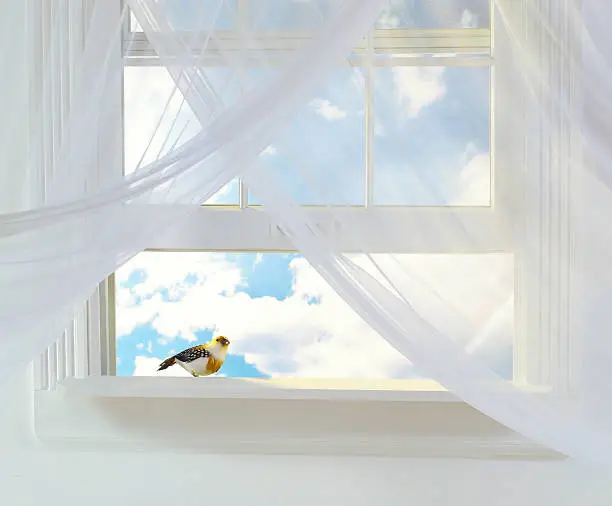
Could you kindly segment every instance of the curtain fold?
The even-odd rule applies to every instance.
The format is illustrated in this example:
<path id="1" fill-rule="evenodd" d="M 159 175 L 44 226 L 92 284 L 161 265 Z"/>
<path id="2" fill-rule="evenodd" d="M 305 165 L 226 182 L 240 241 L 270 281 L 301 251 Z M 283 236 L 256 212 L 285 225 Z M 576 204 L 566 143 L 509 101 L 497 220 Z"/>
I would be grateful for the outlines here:
<path id="1" fill-rule="evenodd" d="M 61 176 L 92 169 L 91 158 L 97 151 L 96 139 L 103 127 L 106 101 L 91 93 L 84 107 L 72 109 L 62 130 L 69 132 L 83 131 L 84 121 L 90 130 L 83 141 L 68 135 L 56 161 L 52 157 L 46 169 L 52 181 L 46 186 L 55 192 L 48 196 L 49 204 L 24 211 L 3 214 L 0 220 L 0 232 L 2 239 L 0 285 L 0 318 L 4 337 L 1 342 L 2 374 L 9 375 L 31 360 L 35 349 L 41 350 L 59 335 L 75 305 L 86 298 L 94 286 L 139 251 L 146 248 L 151 236 L 194 210 L 189 206 L 178 206 L 157 214 L 154 203 L 194 203 L 206 200 L 237 174 L 240 168 L 269 144 L 269 137 L 280 128 L 291 111 L 316 83 L 319 76 L 336 63 L 365 31 L 384 2 L 376 0 L 355 8 L 351 3 L 336 2 L 332 17 L 322 20 L 313 37 L 300 46 L 294 55 L 277 67 L 273 78 L 215 118 L 193 138 L 118 182 L 103 182 L 95 186 L 80 185 L 76 197 Z M 118 42 L 123 19 L 112 18 L 108 3 L 94 2 L 90 25 L 97 28 L 87 35 L 83 59 L 90 69 L 76 75 L 85 90 L 106 90 L 108 83 L 119 82 L 123 68 L 109 57 Z M 52 36 L 60 38 L 67 35 L 58 23 L 59 13 L 50 14 Z M 159 8 L 156 29 L 162 25 L 169 11 Z M 42 67 L 52 69 L 52 60 L 39 53 Z M 134 12 L 146 8 L 147 2 L 132 2 Z M 44 122 L 50 111 L 42 109 L 38 120 Z M 171 41 L 175 31 L 169 30 L 161 40 Z M 106 58 L 89 58 L 87 48 Z M 49 156 L 45 145 L 36 147 L 42 155 Z M 156 194 L 151 192 L 165 183 L 171 184 Z M 59 174 L 58 185 L 53 184 L 55 173 Z M 90 87 L 87 80 L 90 76 L 95 85 Z"/>

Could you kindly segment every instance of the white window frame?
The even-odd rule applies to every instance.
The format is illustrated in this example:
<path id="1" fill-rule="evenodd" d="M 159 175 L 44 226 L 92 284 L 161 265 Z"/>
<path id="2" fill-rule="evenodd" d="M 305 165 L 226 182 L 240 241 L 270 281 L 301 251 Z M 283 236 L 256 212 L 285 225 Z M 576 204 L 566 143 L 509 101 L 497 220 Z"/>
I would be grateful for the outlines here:
<path id="1" fill-rule="evenodd" d="M 119 449 L 180 447 L 186 440 L 193 451 L 300 453 L 542 459 L 555 459 L 561 456 L 530 442 L 489 419 L 431 381 L 356 382 L 285 380 L 245 381 L 220 377 L 203 383 L 181 378 L 114 378 L 114 282 L 112 277 L 101 283 L 67 331 L 36 363 L 35 427 L 39 438 L 49 444 L 105 445 Z M 505 226 L 516 226 L 511 204 L 521 183 L 513 167 L 495 165 L 495 154 L 503 143 L 494 133 L 507 111 L 492 102 L 491 162 L 493 183 L 490 207 L 437 207 L 371 206 L 371 193 L 368 189 L 365 208 L 346 207 L 333 212 L 344 212 L 344 221 L 358 226 L 367 237 L 369 219 L 419 223 L 416 232 L 379 242 L 373 251 L 387 252 L 452 253 L 512 252 L 522 258 Z M 151 244 L 153 250 L 295 250 L 289 241 L 261 209 L 246 206 L 246 188 L 240 184 L 240 206 L 203 206 L 186 221 Z M 430 45 L 424 49 L 420 32 L 377 30 L 348 59 L 357 66 L 370 52 L 368 41 L 383 52 L 389 47 L 401 47 L 406 52 L 440 52 L 451 43 L 477 49 L 483 54 L 463 59 L 465 65 L 488 65 L 492 59 L 486 48 L 495 46 L 495 30 L 428 30 Z M 530 372 L 552 366 L 551 355 L 531 353 L 545 342 L 552 346 L 553 334 L 549 332 L 536 339 L 518 336 L 515 343 L 515 373 L 520 381 L 531 387 L 539 385 L 541 377 Z M 456 219 L 457 212 L 473 237 L 484 236 L 488 242 L 475 240 L 468 244 L 442 242 L 430 234 L 420 235 L 424 224 Z M 330 231 L 339 248 L 351 251 L 351 243 L 324 208 L 308 207 L 318 226 Z M 200 441 L 201 427 L 209 423 L 210 409 L 218 413 L 216 427 L 226 427 L 213 442 Z M 143 36 L 137 36 L 132 64 L 151 65 L 150 49 Z M 518 295 L 519 334 L 529 323 L 527 309 L 534 299 Z M 110 16 L 118 16 L 122 0 L 78 0 L 85 8 L 97 1 L 105 2 Z M 331 421 L 312 427 L 312 418 L 299 419 L 292 415 L 302 409 Z M 516 270 L 516 288 L 526 294 L 524 269 L 519 260 Z M 375 409 L 377 420 L 374 427 L 361 422 L 373 419 L 357 415 Z M 492 101 L 501 76 L 492 69 Z M 553 229 L 549 216 L 529 216 Z M 436 58 L 437 65 L 458 64 L 456 59 Z M 244 426 L 243 419 L 251 419 L 263 431 Z M 416 59 L 401 58 L 399 65 L 413 65 Z M 231 33 L 219 39 L 232 46 Z M 182 430 L 164 431 L 168 423 Z M 371 173 L 371 160 L 368 154 L 366 173 Z M 546 294 L 538 294 L 537 305 L 541 303 Z M 280 444 L 276 434 L 286 433 Z M 453 418 L 452 428 L 444 422 Z M 394 427 L 389 432 L 379 427 Z M 476 251 L 471 244 L 480 244 Z"/>

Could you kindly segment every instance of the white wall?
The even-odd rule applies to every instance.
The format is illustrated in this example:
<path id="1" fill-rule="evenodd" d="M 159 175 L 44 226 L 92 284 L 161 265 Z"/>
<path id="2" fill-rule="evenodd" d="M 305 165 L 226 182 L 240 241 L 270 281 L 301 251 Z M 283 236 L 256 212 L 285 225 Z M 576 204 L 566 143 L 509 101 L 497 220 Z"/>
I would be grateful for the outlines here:
<path id="1" fill-rule="evenodd" d="M 178 454 L 120 454 L 101 451 L 97 453 L 50 450 L 34 443 L 31 435 L 32 399 L 29 381 L 22 380 L 11 387 L 10 398 L 4 403 L 0 423 L 0 504 L 8 506 L 61 505 L 107 506 L 112 505 L 149 506 L 177 504 L 239 506 L 364 505 L 390 506 L 404 504 L 419 506 L 436 505 L 524 505 L 584 506 L 612 504 L 612 489 L 606 477 L 562 463 L 514 463 L 492 462 L 485 465 L 478 461 L 360 458 L 184 455 Z"/>

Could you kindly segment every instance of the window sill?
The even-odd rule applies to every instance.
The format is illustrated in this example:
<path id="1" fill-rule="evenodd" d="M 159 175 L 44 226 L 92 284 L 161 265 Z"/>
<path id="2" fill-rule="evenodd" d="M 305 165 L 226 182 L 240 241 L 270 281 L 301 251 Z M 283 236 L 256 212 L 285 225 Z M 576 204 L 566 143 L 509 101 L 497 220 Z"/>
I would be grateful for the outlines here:
<path id="1" fill-rule="evenodd" d="M 292 378 L 262 379 L 215 377 L 204 378 L 178 377 L 121 377 L 100 376 L 83 379 L 68 378 L 61 387 L 69 392 L 87 396 L 119 398 L 124 397 L 221 399 L 338 401 L 399 402 L 461 402 L 451 393 L 434 381 L 422 380 L 361 380 Z"/>
<path id="2" fill-rule="evenodd" d="M 477 411 L 432 382 L 415 381 L 383 382 L 300 380 L 244 380 L 233 378 L 207 378 L 90 377 L 83 379 L 69 379 L 52 391 L 35 392 L 35 431 L 41 442 L 59 449 L 110 451 L 130 451 L 279 454 L 512 459 L 558 459 L 562 456 L 530 442 Z"/>

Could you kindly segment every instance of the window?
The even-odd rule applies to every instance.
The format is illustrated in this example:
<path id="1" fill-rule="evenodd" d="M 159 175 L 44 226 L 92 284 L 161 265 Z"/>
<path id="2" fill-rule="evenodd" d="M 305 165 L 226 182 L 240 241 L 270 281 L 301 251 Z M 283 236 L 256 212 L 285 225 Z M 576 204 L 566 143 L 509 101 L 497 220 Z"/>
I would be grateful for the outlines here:
<path id="1" fill-rule="evenodd" d="M 475 11 L 442 5 L 443 12 L 432 12 L 426 2 L 410 9 L 400 2 L 382 15 L 374 29 L 348 58 L 348 64 L 334 71 L 305 110 L 293 121 L 285 135 L 264 152 L 265 162 L 280 174 L 300 162 L 308 167 L 308 181 L 297 178 L 295 170 L 287 183 L 295 199 L 320 216 L 319 225 L 328 227 L 344 245 L 351 241 L 325 215 L 318 188 L 331 189 L 333 205 L 342 206 L 348 220 L 367 228 L 362 211 L 377 213 L 396 224 L 422 218 L 436 219 L 450 206 L 464 208 L 473 218 L 474 230 L 490 230 L 493 198 L 491 152 L 491 68 L 488 2 L 480 2 Z M 368 371 L 343 342 L 333 367 L 289 366 L 294 354 L 309 354 L 308 349 L 287 349 L 275 333 L 309 334 L 317 351 L 329 328 L 283 327 L 280 321 L 264 323 L 263 314 L 253 314 L 251 323 L 260 335 L 244 346 L 237 336 L 247 330 L 234 328 L 212 312 L 206 321 L 183 323 L 191 330 L 172 328 L 170 312 L 182 308 L 199 281 L 201 290 L 208 290 L 208 268 L 233 270 L 242 288 L 231 284 L 214 295 L 225 310 L 244 316 L 277 295 L 280 313 L 283 301 L 292 304 L 297 293 L 292 286 L 303 275 L 290 245 L 263 214 L 247 213 L 260 205 L 241 180 L 233 181 L 206 203 L 201 220 L 158 240 L 150 252 L 141 254 L 118 272 L 116 312 L 118 375 L 154 375 L 156 363 L 170 354 L 220 332 L 236 338 L 236 354 L 221 374 L 264 377 L 295 376 L 386 379 L 415 377 L 408 363 L 382 339 L 362 325 L 358 330 L 381 348 L 381 372 Z M 183 96 L 173 95 L 174 79 L 163 67 L 155 67 L 155 53 L 143 32 L 126 31 L 125 37 L 125 101 L 126 171 L 130 171 L 142 158 L 151 129 L 164 120 L 164 103 L 182 102 Z M 512 284 L 512 255 L 495 254 L 497 244 L 473 255 L 459 255 L 461 245 L 420 244 L 414 233 L 401 238 L 377 235 L 373 229 L 366 232 L 379 252 L 396 251 L 401 261 L 433 272 L 482 261 Z M 258 50 L 268 56 L 279 49 L 277 40 L 265 39 L 266 30 L 283 30 L 284 51 L 298 46 L 291 38 L 306 35 L 313 5 L 289 9 L 282 25 L 270 25 L 264 9 L 277 8 L 283 3 L 254 0 L 237 5 L 234 11 L 223 12 L 225 32 L 219 34 L 217 45 L 231 47 L 236 42 L 233 32 L 244 8 L 260 9 L 264 14 L 254 28 L 262 33 Z M 197 105 L 188 96 L 172 132 L 163 128 L 143 158 L 189 137 L 189 125 L 197 124 Z M 229 104 L 239 94 L 221 60 L 215 63 L 212 51 L 205 72 L 220 103 Z M 500 366 L 505 376 L 512 379 L 512 323 L 504 329 Z M 257 287 L 262 276 L 279 280 L 262 293 Z M 454 318 L 468 329 L 470 316 L 454 314 Z M 254 77 L 266 79 L 266 68 L 251 70 Z M 328 337 L 332 347 L 349 335 Z M 481 310 L 476 302 L 462 310 L 467 313 Z M 437 319 L 451 321 L 453 307 Z M 258 339 L 270 347 L 256 353 Z M 149 281 L 171 276 L 153 288 Z M 181 18 L 177 25 L 188 31 L 190 25 Z M 460 267 L 463 284 L 471 276 Z M 185 322 L 195 315 L 191 312 L 179 318 Z M 507 317 L 512 321 L 512 300 Z M 435 289 L 449 289 L 439 282 Z M 480 294 L 488 291 L 484 281 Z M 262 365 L 268 359 L 276 366 Z M 245 298 L 232 294 L 238 289 Z M 253 266 L 246 273 L 243 264 Z M 344 318 L 355 317 L 349 310 Z M 316 354 L 311 361 L 324 359 Z M 286 253 L 270 253 L 277 248 Z"/>
<path id="2" fill-rule="evenodd" d="M 542 456 L 542 449 L 532 446 L 458 401 L 438 385 L 425 381 L 389 346 L 346 312 L 347 321 L 367 338 L 378 339 L 380 354 L 375 368 L 345 342 L 346 335 L 309 314 L 344 311 L 342 304 L 315 277 L 279 228 L 257 209 L 261 206 L 239 178 L 204 204 L 186 223 L 157 238 L 151 246 L 99 286 L 69 330 L 38 362 L 38 413 L 57 413 L 55 425 L 45 425 L 39 415 L 41 438 L 99 437 L 108 427 L 92 414 L 78 429 L 70 425 L 70 413 L 82 413 L 85 406 L 67 398 L 61 413 L 48 404 L 56 384 L 98 400 L 108 416 L 149 428 L 160 439 L 158 423 L 180 423 L 185 435 L 199 430 L 202 413 L 194 400 L 203 397 L 227 407 L 225 396 L 255 401 L 284 399 L 288 405 L 269 404 L 264 410 L 246 402 L 232 412 L 241 419 L 269 409 L 272 414 L 262 428 L 290 420 L 294 431 L 305 430 L 293 440 L 293 449 L 304 449 L 323 437 L 290 416 L 305 409 L 321 411 L 322 417 L 345 422 L 325 429 L 340 434 L 358 416 L 346 399 L 384 403 L 384 420 L 414 419 L 414 409 L 430 410 L 426 415 L 383 441 L 375 438 L 362 449 L 354 450 L 364 438 L 360 431 L 328 449 L 355 452 L 392 452 L 395 446 L 405 455 Z M 488 0 L 466 0 L 461 9 L 456 2 L 422 0 L 415 2 L 394 2 L 346 61 L 323 85 L 308 109 L 294 121 L 285 136 L 263 153 L 274 170 L 295 162 L 295 139 L 308 139 L 311 148 L 322 150 L 330 139 L 346 143 L 345 149 L 312 154 L 325 163 L 314 175 L 316 182 L 334 188 L 339 213 L 367 237 L 373 237 L 371 253 L 391 253 L 408 269 L 416 269 L 456 304 L 444 314 L 470 328 L 470 318 L 481 321 L 503 294 L 486 292 L 487 280 L 470 275 L 485 263 L 512 289 L 521 258 L 500 226 L 507 201 L 511 199 L 511 168 L 494 163 L 499 141 L 495 133 L 503 109 L 494 100 L 499 77 L 492 69 L 491 9 Z M 124 96 L 123 126 L 125 139 L 124 168 L 126 172 L 193 135 L 200 108 L 193 95 L 174 96 L 175 107 L 183 107 L 178 121 L 147 148 L 148 128 L 163 122 L 163 107 L 152 107 L 146 93 L 155 94 L 162 105 L 174 86 L 172 74 L 156 65 L 156 53 L 131 16 L 123 34 Z M 152 373 L 158 359 L 224 327 L 241 336 L 231 345 L 237 349 L 222 372 L 229 376 L 270 377 L 271 388 L 261 389 L 251 382 L 176 382 L 180 377 L 150 381 L 122 376 Z M 242 8 L 257 7 L 263 14 L 252 30 L 261 30 L 260 50 L 275 58 L 296 48 L 296 37 L 308 36 L 309 15 L 288 12 L 280 27 L 267 25 L 265 9 L 276 4 L 273 0 L 223 1 L 223 31 L 218 38 L 219 48 L 232 48 Z M 524 367 L 525 349 L 516 350 L 514 299 L 508 298 L 502 321 L 492 322 L 501 331 L 491 365 L 510 380 Z M 299 181 L 290 181 L 294 196 L 330 235 L 339 247 L 350 252 L 352 240 Z M 459 213 L 471 237 L 488 239 L 471 244 L 423 233 L 424 225 L 454 218 L 450 210 Z M 223 85 L 226 71 L 212 50 L 203 64 L 211 81 L 218 83 L 223 101 L 232 101 L 240 91 Z M 467 304 L 439 279 L 453 274 L 471 282 L 484 303 Z M 295 312 L 280 325 L 267 326 L 259 314 L 253 317 L 254 333 L 234 319 L 259 310 L 279 314 L 283 304 Z M 411 234 L 380 234 L 367 218 L 373 214 L 390 225 L 418 223 Z M 213 322 L 194 310 L 181 314 L 192 300 L 210 303 L 218 315 Z M 307 345 L 286 350 L 277 334 L 289 331 Z M 283 47 L 269 43 L 264 30 L 284 30 Z M 155 90 L 133 89 L 134 77 L 145 75 Z M 177 26 L 189 31 L 190 12 L 177 10 Z M 227 433 L 226 449 L 248 446 L 248 442 Z M 423 140 L 434 131 L 445 149 L 434 149 Z M 422 302 L 424 312 L 442 309 L 434 298 Z M 471 345 L 477 353 L 490 336 L 480 336 Z M 161 418 L 147 420 L 142 414 L 154 408 Z M 201 2 L 183 1 L 180 5 L 202 10 Z M 269 449 L 274 437 L 255 435 Z M 442 427 L 449 416 L 457 421 L 457 428 Z M 389 404 L 390 400 L 419 401 L 401 406 Z M 340 402 L 338 409 L 323 402 L 331 398 Z M 166 405 L 144 405 L 150 397 Z M 270 272 L 277 282 L 261 284 Z M 420 442 L 424 435 L 435 436 L 425 446 Z M 104 434 L 109 445 L 118 439 Z M 178 418 L 161 420 L 167 412 Z M 267 349 L 264 338 L 275 342 Z M 125 396 L 139 398 L 125 403 Z"/>
<path id="3" fill-rule="evenodd" d="M 506 233 L 493 234 L 499 226 L 492 137 L 490 4 L 481 0 L 459 8 L 456 2 L 438 2 L 434 8 L 427 2 L 395 2 L 381 15 L 374 28 L 348 57 L 347 65 L 332 73 L 307 108 L 292 123 L 286 134 L 262 154 L 274 171 L 295 163 L 297 152 L 308 161 L 310 181 L 288 181 L 294 197 L 315 215 L 318 226 L 329 231 L 342 249 L 350 250 L 352 237 L 330 218 L 310 187 L 332 188 L 335 205 L 340 206 L 344 222 L 359 226 L 363 236 L 372 238 L 372 253 L 392 252 L 412 261 L 462 263 L 467 245 L 423 232 L 422 223 L 453 218 L 448 209 L 459 212 L 472 237 L 482 233 L 488 240 L 472 258 L 512 258 Z M 175 92 L 175 76 L 156 64 L 157 55 L 131 14 L 123 31 L 124 95 L 123 127 L 124 137 L 123 171 L 127 173 L 187 139 L 197 131 L 199 110 L 193 94 Z M 292 246 L 282 233 L 263 213 L 247 212 L 261 205 L 238 178 L 209 199 L 188 225 L 159 237 L 150 246 L 151 251 L 224 251 L 242 258 L 256 258 L 252 252 L 261 252 L 266 259 L 275 257 L 274 250 L 291 252 Z M 112 276 L 99 289 L 76 322 L 71 336 L 64 336 L 59 347 L 77 350 L 81 357 L 72 368 L 84 375 L 114 375 L 128 370 L 125 363 L 116 364 L 115 318 L 123 319 L 126 308 L 115 308 L 113 301 L 122 304 L 124 291 Z M 221 31 L 216 39 L 220 50 L 227 50 L 238 41 L 233 33 L 245 8 L 261 12 L 261 21 L 254 20 L 254 37 L 262 37 L 257 49 L 268 58 L 280 51 L 291 51 L 308 32 L 309 16 L 316 7 L 304 4 L 275 19 L 284 26 L 267 26 L 265 10 L 273 7 L 277 13 L 281 4 L 265 0 L 223 2 Z M 206 76 L 221 103 L 228 104 L 240 94 L 223 63 L 211 50 L 204 65 Z M 188 31 L 191 16 L 206 14 L 199 3 L 177 2 L 175 26 Z M 377 228 L 382 218 L 390 225 L 420 223 L 411 234 L 380 234 Z M 136 258 L 160 258 L 154 269 L 163 270 L 173 257 L 180 263 L 190 253 L 145 253 Z M 50 350 L 42 362 L 41 378 L 47 378 L 57 350 Z M 266 30 L 284 30 L 282 39 L 266 38 Z M 265 69 L 254 69 L 254 78 L 265 78 Z M 285 277 L 290 269 L 286 268 L 274 273 Z M 377 220 L 363 219 L 370 214 L 377 214 Z M 340 143 L 343 149 L 333 149 L 332 143 Z M 42 381 L 48 387 L 54 380 Z M 286 47 L 277 47 L 281 39 Z"/>

